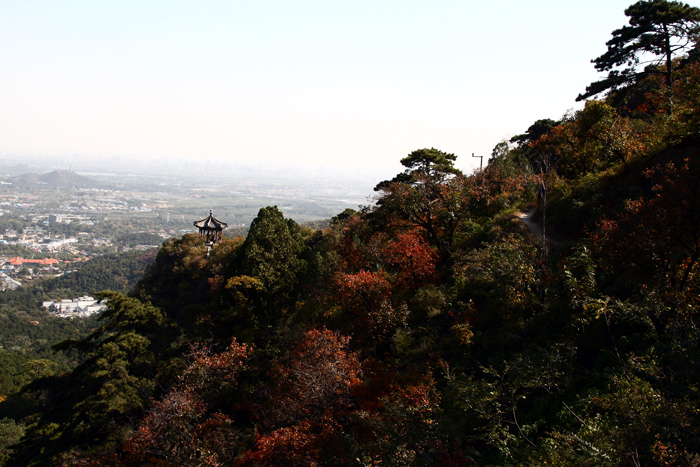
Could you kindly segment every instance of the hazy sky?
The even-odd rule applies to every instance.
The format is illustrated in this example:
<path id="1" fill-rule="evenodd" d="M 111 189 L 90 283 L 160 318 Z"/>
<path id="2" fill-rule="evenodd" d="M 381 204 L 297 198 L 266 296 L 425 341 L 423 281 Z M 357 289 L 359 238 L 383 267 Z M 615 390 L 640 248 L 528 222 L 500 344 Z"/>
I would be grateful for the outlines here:
<path id="1" fill-rule="evenodd" d="M 589 60 L 603 53 L 612 31 L 628 23 L 623 11 L 633 0 L 401 1 L 133 0 L 0 0 L 0 154 L 89 154 L 215 159 L 276 164 L 281 162 L 355 166 L 398 166 L 398 161 L 414 149 L 433 147 L 459 155 L 458 166 L 467 170 L 479 164 L 470 154 L 488 156 L 498 141 L 523 132 L 538 118 L 559 118 L 569 109 L 578 108 L 574 98 L 599 77 Z"/>

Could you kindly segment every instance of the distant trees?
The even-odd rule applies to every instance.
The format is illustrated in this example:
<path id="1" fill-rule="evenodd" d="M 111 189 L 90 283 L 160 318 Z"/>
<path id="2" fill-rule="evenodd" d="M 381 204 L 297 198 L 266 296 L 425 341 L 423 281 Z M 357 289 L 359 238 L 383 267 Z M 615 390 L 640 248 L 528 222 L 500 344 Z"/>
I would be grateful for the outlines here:
<path id="1" fill-rule="evenodd" d="M 50 316 L 46 310 L 40 310 L 35 297 L 29 294 L 14 296 L 15 300 L 0 304 L 0 400 L 14 393 L 34 379 L 52 374 L 60 374 L 68 371 L 76 365 L 77 354 L 73 352 L 56 352 L 52 349 L 53 345 L 63 340 L 86 334 L 95 324 L 94 318 L 72 320 Z M 0 297 L 4 298 L 10 291 L 0 292 Z M 10 411 L 12 404 L 6 403 L 4 407 Z M 24 298 L 28 301 L 22 302 L 16 298 Z"/>
<path id="2" fill-rule="evenodd" d="M 117 245 L 129 247 L 134 247 L 138 245 L 142 245 L 159 246 L 163 243 L 164 239 L 156 234 L 145 232 L 138 232 L 134 233 L 129 233 L 118 236 L 112 241 Z"/>
<path id="3" fill-rule="evenodd" d="M 629 24 L 612 32 L 613 37 L 607 43 L 608 48 L 607 52 L 593 60 L 596 70 L 608 73 L 607 77 L 588 86 L 585 93 L 578 95 L 577 102 L 610 90 L 615 90 L 628 87 L 639 82 L 644 77 L 655 74 L 663 76 L 665 85 L 670 88 L 674 78 L 675 67 L 674 60 L 697 45 L 700 28 L 700 9 L 678 1 L 656 0 L 640 0 L 626 9 L 625 13 L 629 18 Z"/>
<path id="4" fill-rule="evenodd" d="M 98 256 L 86 261 L 75 264 L 75 272 L 40 282 L 45 293 L 53 297 L 57 295 L 61 298 L 75 297 L 87 294 L 92 294 L 104 290 L 111 290 L 125 293 L 132 289 L 142 277 L 148 266 L 154 261 L 158 250 L 154 248 L 146 251 L 131 251 L 126 253 Z"/>

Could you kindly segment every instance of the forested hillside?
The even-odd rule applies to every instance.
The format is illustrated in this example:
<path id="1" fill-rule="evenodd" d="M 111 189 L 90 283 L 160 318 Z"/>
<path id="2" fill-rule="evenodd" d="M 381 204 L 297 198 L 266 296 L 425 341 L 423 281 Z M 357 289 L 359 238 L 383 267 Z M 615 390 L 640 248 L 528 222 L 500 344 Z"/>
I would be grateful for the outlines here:
<path id="1" fill-rule="evenodd" d="M 108 289 L 124 292 L 131 290 L 142 276 L 145 269 L 155 258 L 155 249 L 144 252 L 132 252 L 101 256 L 86 262 L 76 263 L 75 270 L 70 274 L 43 280 L 31 285 L 0 292 L 0 402 L 36 379 L 70 371 L 86 357 L 75 349 L 55 350 L 54 345 L 67 339 L 77 339 L 87 335 L 98 325 L 95 317 L 83 319 L 68 319 L 54 316 L 41 307 L 43 300 L 54 299 L 75 298 Z M 7 452 L 7 447 L 18 440 L 24 428 L 13 419 L 0 417 L 0 462 L 4 462 Z M 12 407 L 4 415 L 15 417 Z"/>
<path id="2" fill-rule="evenodd" d="M 406 170 L 377 185 L 374 205 L 340 213 L 322 230 L 301 227 L 275 207 L 262 207 L 245 238 L 226 238 L 214 245 L 209 258 L 203 241 L 192 233 L 165 243 L 139 283 L 129 293 L 105 292 L 111 306 L 88 337 L 65 341 L 56 348 L 83 356 L 74 371 L 38 378 L 0 403 L 1 428 L 20 441 L 2 446 L 7 465 L 141 466 L 146 465 L 276 466 L 339 465 L 687 466 L 700 464 L 700 315 L 700 66 L 697 42 L 700 10 L 675 2 L 652 0 L 635 3 L 626 12 L 631 24 L 613 32 L 607 54 L 593 61 L 608 77 L 588 87 L 585 107 L 558 120 L 540 119 L 521 134 L 496 146 L 487 167 L 470 175 L 455 169 L 456 156 L 433 148 L 415 150 L 400 161 Z M 545 237 L 529 232 L 517 214 L 531 210 Z M 657 62 L 629 67 L 638 53 L 659 58 Z M 689 48 L 664 47 L 684 40 Z"/>

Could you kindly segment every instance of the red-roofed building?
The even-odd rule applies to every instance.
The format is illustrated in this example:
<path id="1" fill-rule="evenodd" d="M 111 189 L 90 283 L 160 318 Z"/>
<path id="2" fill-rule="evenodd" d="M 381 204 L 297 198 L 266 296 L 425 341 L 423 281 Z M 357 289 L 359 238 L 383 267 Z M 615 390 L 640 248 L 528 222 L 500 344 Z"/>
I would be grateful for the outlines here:
<path id="1" fill-rule="evenodd" d="M 8 263 L 14 266 L 20 266 L 24 264 L 29 264 L 50 265 L 58 265 L 58 260 L 54 258 L 38 259 L 24 259 L 21 257 L 16 257 L 9 260 Z"/>

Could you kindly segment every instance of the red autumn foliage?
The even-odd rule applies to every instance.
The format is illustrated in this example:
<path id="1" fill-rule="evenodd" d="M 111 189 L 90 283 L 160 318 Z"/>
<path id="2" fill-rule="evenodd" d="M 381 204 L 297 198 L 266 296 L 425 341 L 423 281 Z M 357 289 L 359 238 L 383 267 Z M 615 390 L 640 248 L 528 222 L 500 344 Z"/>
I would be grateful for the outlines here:
<path id="1" fill-rule="evenodd" d="M 235 435 L 227 428 L 233 422 L 229 417 L 219 412 L 212 412 L 211 407 L 225 386 L 235 383 L 236 377 L 243 367 L 248 354 L 248 347 L 239 344 L 233 339 L 228 349 L 218 354 L 212 353 L 207 345 L 194 345 L 189 356 L 190 361 L 174 387 L 159 401 L 155 402 L 135 432 L 123 446 L 124 455 L 122 465 L 205 465 L 212 466 L 229 465 L 235 452 Z"/>
<path id="2" fill-rule="evenodd" d="M 391 463 L 391 461 L 400 459 L 401 465 L 409 465 L 428 452 L 436 452 L 438 448 L 435 443 L 436 414 L 439 409 L 439 396 L 432 376 L 412 372 L 406 375 L 398 376 L 388 385 L 382 385 L 379 393 L 375 396 L 376 401 L 372 403 L 371 398 L 363 403 L 360 410 L 356 413 L 354 431 L 362 447 L 364 457 L 372 459 L 376 463 Z"/>
<path id="3" fill-rule="evenodd" d="M 296 466 L 321 465 L 321 453 L 341 450 L 333 448 L 339 441 L 339 435 L 342 429 L 339 420 L 347 419 L 354 405 L 352 394 L 355 387 L 360 384 L 361 368 L 356 354 L 348 350 L 350 338 L 325 329 L 320 330 L 312 329 L 305 334 L 302 342 L 291 350 L 288 361 L 274 369 L 276 382 L 272 389 L 266 421 L 274 428 L 261 434 L 251 448 L 241 456 L 239 466 L 282 465 Z"/>
<path id="4" fill-rule="evenodd" d="M 362 244 L 363 230 L 367 227 L 360 217 L 352 217 L 345 221 L 342 230 L 335 246 L 335 251 L 342 260 L 341 269 L 353 271 L 358 270 L 364 267 L 366 263 L 362 249 Z"/>
<path id="5" fill-rule="evenodd" d="M 308 419 L 318 419 L 328 414 L 335 416 L 349 408 L 353 404 L 350 395 L 352 390 L 360 381 L 361 368 L 356 354 L 348 350 L 350 338 L 325 329 L 320 330 L 312 329 L 305 334 L 301 343 L 291 350 L 288 362 L 276 368 L 277 382 L 272 391 L 272 419 L 274 424 L 286 424 Z"/>
<path id="6" fill-rule="evenodd" d="M 338 427 L 332 422 L 321 424 L 304 421 L 290 427 L 281 428 L 261 435 L 256 441 L 254 447 L 238 459 L 235 464 L 238 467 L 279 466 L 301 467 L 323 465 L 322 459 L 325 453 L 339 450 L 334 449 L 339 443 L 339 434 Z"/>
<path id="7" fill-rule="evenodd" d="M 401 288 L 415 287 L 435 282 L 437 276 L 436 269 L 438 258 L 437 252 L 430 246 L 421 233 L 416 228 L 408 232 L 398 234 L 395 240 L 387 244 L 384 251 L 385 260 L 397 270 L 396 285 Z"/>
<path id="8" fill-rule="evenodd" d="M 334 297 L 339 305 L 353 316 L 353 324 L 356 328 L 375 336 L 387 334 L 407 318 L 407 311 L 402 306 L 394 307 L 391 301 L 391 286 L 385 274 L 378 272 L 371 272 L 363 270 L 356 274 L 345 274 L 341 273 L 336 276 L 336 286 L 337 290 Z"/>

